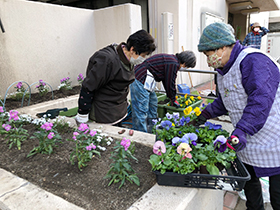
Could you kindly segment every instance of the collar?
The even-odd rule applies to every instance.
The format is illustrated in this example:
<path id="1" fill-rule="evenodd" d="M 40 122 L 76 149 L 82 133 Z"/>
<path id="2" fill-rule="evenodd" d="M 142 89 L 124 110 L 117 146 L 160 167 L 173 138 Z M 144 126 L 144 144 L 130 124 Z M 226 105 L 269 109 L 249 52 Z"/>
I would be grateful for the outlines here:
<path id="1" fill-rule="evenodd" d="M 131 69 L 132 67 L 129 61 L 123 51 L 122 46 L 127 44 L 123 42 L 119 44 L 116 49 L 121 61 Z"/>
<path id="2" fill-rule="evenodd" d="M 255 36 L 258 35 L 260 35 L 259 32 L 252 31 Z"/>

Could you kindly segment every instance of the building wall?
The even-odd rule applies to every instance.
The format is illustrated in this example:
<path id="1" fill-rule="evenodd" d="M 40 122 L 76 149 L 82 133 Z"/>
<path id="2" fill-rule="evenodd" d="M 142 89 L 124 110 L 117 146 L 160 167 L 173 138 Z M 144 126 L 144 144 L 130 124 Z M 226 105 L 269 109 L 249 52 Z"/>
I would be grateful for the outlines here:
<path id="1" fill-rule="evenodd" d="M 127 4 L 94 11 L 93 10 L 83 9 L 21 0 L 0 0 L 0 16 L 6 33 L 0 33 L 0 95 L 3 100 L 7 88 L 14 82 L 22 80 L 30 84 L 38 81 L 42 79 L 47 82 L 56 90 L 61 79 L 65 77 L 70 77 L 73 85 L 77 85 L 77 77 L 79 73 L 85 73 L 89 57 L 98 49 L 111 43 L 125 41 L 130 34 L 141 28 L 141 9 L 139 5 Z M 11 88 L 12 92 L 15 88 Z"/>
<path id="2" fill-rule="evenodd" d="M 158 46 L 157 53 L 163 52 L 162 39 L 163 34 L 162 33 L 162 13 L 168 12 L 173 14 L 174 37 L 173 48 L 173 52 L 174 54 L 182 51 L 182 45 L 185 50 L 192 50 L 196 54 L 197 58 L 197 64 L 194 69 L 210 70 L 206 62 L 206 56 L 203 54 L 198 52 L 197 47 L 203 29 L 201 25 L 202 21 L 202 13 L 207 12 L 224 18 L 224 19 L 227 24 L 228 8 L 227 4 L 225 0 L 210 0 L 212 1 L 204 0 L 149 0 L 150 26 L 150 32 L 156 39 Z M 193 84 L 195 86 L 212 79 L 214 75 L 207 75 L 195 73 L 190 73 Z M 190 81 L 189 74 L 184 72 L 179 72 L 177 79 L 177 83 L 186 83 L 190 88 L 191 84 Z"/>

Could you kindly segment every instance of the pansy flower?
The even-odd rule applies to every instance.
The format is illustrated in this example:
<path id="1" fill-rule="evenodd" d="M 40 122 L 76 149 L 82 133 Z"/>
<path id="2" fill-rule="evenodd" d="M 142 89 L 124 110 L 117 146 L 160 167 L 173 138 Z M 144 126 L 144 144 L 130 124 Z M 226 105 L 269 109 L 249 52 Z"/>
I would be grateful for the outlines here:
<path id="1" fill-rule="evenodd" d="M 214 143 L 213 141 L 215 147 L 218 151 L 219 152 L 224 152 L 226 150 L 227 146 L 226 144 L 227 140 L 223 135 L 219 135 L 214 141 Z"/>
<path id="2" fill-rule="evenodd" d="M 192 151 L 191 146 L 190 148 L 189 144 L 185 143 L 181 143 L 177 148 L 177 152 L 181 155 L 182 155 L 187 158 L 192 158 L 192 154 L 191 156 L 190 151 Z"/>
<path id="3" fill-rule="evenodd" d="M 170 119 L 168 120 L 172 119 L 173 116 L 171 115 L 173 114 L 167 113 L 166 114 L 167 119 Z"/>
<path id="4" fill-rule="evenodd" d="M 163 152 L 164 153 L 166 152 L 166 148 L 164 143 L 161 141 L 156 141 L 153 147 L 153 152 L 158 155 L 161 156 Z"/>
<path id="5" fill-rule="evenodd" d="M 222 126 L 217 124 L 212 123 L 207 121 L 204 125 L 209 127 L 209 129 L 218 130 L 222 128 Z"/>
<path id="6" fill-rule="evenodd" d="M 167 130 L 171 129 L 169 128 L 172 127 L 172 122 L 167 120 L 162 122 L 161 121 L 161 126 Z"/>
<path id="7" fill-rule="evenodd" d="M 174 137 L 172 140 L 172 145 L 175 145 L 182 139 L 178 137 Z"/>
<path id="8" fill-rule="evenodd" d="M 196 142 L 198 138 L 198 136 L 194 133 L 187 133 L 181 138 L 181 142 L 186 143 L 191 143 L 195 146 L 197 145 Z"/>
<path id="9" fill-rule="evenodd" d="M 189 115 L 191 113 L 192 109 L 192 107 L 190 106 L 186 108 L 185 108 L 183 112 L 184 112 L 185 115 Z"/>

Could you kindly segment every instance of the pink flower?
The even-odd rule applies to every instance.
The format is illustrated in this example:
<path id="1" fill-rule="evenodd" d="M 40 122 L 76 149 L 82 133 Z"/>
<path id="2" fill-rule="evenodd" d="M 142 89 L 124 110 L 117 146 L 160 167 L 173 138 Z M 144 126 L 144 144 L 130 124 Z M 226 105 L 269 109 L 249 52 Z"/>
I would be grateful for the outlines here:
<path id="1" fill-rule="evenodd" d="M 88 129 L 88 125 L 83 123 L 82 124 L 81 123 L 78 129 L 78 130 L 83 131 L 87 130 Z"/>
<path id="2" fill-rule="evenodd" d="M 9 120 L 10 122 L 13 118 L 16 122 L 19 118 L 18 117 L 18 111 L 14 110 L 12 110 L 9 112 L 10 118 L 9 116 Z"/>
<path id="3" fill-rule="evenodd" d="M 96 149 L 96 147 L 92 142 L 90 145 L 86 146 L 86 150 L 91 151 L 89 150 Z"/>
<path id="4" fill-rule="evenodd" d="M 181 156 L 182 154 L 185 158 L 182 159 L 188 158 L 192 158 L 192 155 L 188 152 L 192 151 L 191 146 L 190 148 L 189 144 L 185 143 L 181 143 L 177 148 L 177 151 Z"/>
<path id="5" fill-rule="evenodd" d="M 10 131 L 11 127 L 11 125 L 7 124 L 3 124 L 2 126 L 6 131 Z"/>
<path id="6" fill-rule="evenodd" d="M 79 133 L 77 132 L 73 132 L 74 137 L 75 136 L 79 135 Z"/>
<path id="7" fill-rule="evenodd" d="M 41 126 L 41 128 L 46 130 L 47 131 L 51 130 L 53 125 L 54 124 L 50 123 L 47 122 Z"/>
<path id="8" fill-rule="evenodd" d="M 166 148 L 164 143 L 161 141 L 156 141 L 153 147 L 153 152 L 156 154 L 161 156 L 163 152 L 164 153 L 166 152 Z"/>
<path id="9" fill-rule="evenodd" d="M 123 138 L 120 144 L 125 148 L 125 151 L 127 151 L 131 143 L 129 139 L 127 139 Z"/>
<path id="10" fill-rule="evenodd" d="M 3 113 L 4 111 L 3 107 L 1 105 L 0 107 L 0 113 Z"/>
<path id="11" fill-rule="evenodd" d="M 92 130 L 91 129 L 90 134 L 92 137 L 96 135 L 97 131 Z"/>
<path id="12" fill-rule="evenodd" d="M 47 137 L 49 138 L 47 139 L 52 139 L 54 136 L 54 132 L 50 132 Z"/>

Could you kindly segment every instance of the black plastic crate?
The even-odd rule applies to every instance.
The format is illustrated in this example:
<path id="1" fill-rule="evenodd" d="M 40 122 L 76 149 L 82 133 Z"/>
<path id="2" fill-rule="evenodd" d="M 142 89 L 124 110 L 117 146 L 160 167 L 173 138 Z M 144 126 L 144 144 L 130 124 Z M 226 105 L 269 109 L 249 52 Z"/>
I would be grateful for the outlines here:
<path id="1" fill-rule="evenodd" d="M 172 186 L 182 187 L 203 188 L 212 189 L 227 190 L 240 191 L 244 188 L 246 181 L 250 180 L 250 175 L 245 167 L 238 157 L 232 162 L 230 169 L 223 170 L 221 175 L 216 175 L 204 174 L 192 173 L 184 175 L 172 172 L 167 172 L 162 174 L 158 171 L 153 171 L 156 175 L 157 182 L 159 185 Z"/>

